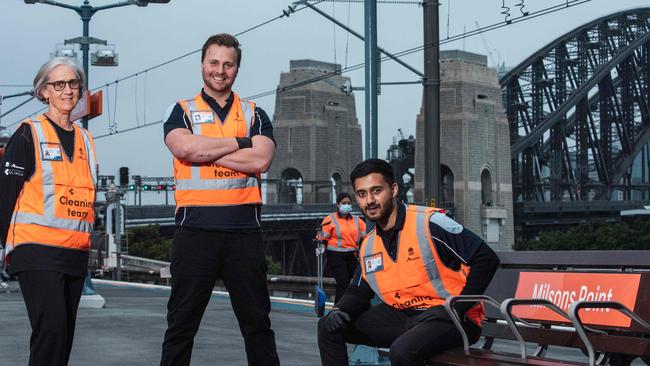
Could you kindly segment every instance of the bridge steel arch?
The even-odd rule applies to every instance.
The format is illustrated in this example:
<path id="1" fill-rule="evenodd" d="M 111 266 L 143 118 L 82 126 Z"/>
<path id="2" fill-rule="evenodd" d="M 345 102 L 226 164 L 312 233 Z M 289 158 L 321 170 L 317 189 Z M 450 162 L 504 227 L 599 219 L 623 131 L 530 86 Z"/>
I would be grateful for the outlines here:
<path id="1" fill-rule="evenodd" d="M 514 201 L 552 201 L 631 200 L 633 192 L 638 192 L 642 199 L 650 198 L 650 36 L 650 6 L 618 12 L 592 21 L 556 39 L 529 57 L 502 77 L 500 81 L 504 103 L 510 127 Z M 636 163 L 637 168 L 633 178 L 632 170 Z"/>

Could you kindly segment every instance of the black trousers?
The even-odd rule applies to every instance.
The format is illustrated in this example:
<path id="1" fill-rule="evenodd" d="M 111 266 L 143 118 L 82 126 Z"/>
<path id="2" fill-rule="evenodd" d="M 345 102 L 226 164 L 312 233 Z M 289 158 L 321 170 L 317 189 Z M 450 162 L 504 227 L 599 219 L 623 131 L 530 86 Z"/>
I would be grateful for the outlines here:
<path id="1" fill-rule="evenodd" d="M 318 326 L 318 343 L 322 365 L 327 366 L 348 365 L 348 359 L 346 343 L 361 344 L 377 347 L 390 347 L 389 355 L 392 366 L 413 365 L 423 365 L 427 358 L 448 349 L 462 346 L 462 338 L 459 332 L 451 321 L 441 320 L 433 320 L 410 327 L 418 313 L 399 311 L 382 303 L 371 307 L 359 316 L 344 330 L 331 333 L 326 330 L 324 326 L 325 317 L 320 320 Z M 480 328 L 467 321 L 465 326 L 469 339 L 475 342 L 480 337 Z"/>
<path id="2" fill-rule="evenodd" d="M 85 278 L 67 275 L 59 272 L 47 271 L 24 271 L 18 273 L 18 279 L 26 306 L 32 330 L 30 341 L 30 349 L 29 366 L 38 366 L 42 365 L 55 366 L 66 366 L 68 362 L 73 342 L 75 329 L 77 311 Z"/>
<path id="3" fill-rule="evenodd" d="M 336 282 L 335 299 L 334 303 L 337 303 L 349 285 L 351 279 L 358 262 L 355 252 L 339 252 L 327 250 L 327 266 L 334 277 Z"/>
<path id="4" fill-rule="evenodd" d="M 244 339 L 248 365 L 279 365 L 274 336 L 269 318 L 270 302 L 266 281 L 266 263 L 261 235 L 259 231 L 250 233 L 209 231 L 198 229 L 179 227 L 174 236 L 171 268 L 172 280 L 171 294 L 168 302 L 167 327 L 162 348 L 162 357 L 160 365 L 171 366 L 190 365 L 194 337 L 198 330 L 203 315 L 212 293 L 217 278 L 222 278 L 229 293 L 232 306 Z"/>

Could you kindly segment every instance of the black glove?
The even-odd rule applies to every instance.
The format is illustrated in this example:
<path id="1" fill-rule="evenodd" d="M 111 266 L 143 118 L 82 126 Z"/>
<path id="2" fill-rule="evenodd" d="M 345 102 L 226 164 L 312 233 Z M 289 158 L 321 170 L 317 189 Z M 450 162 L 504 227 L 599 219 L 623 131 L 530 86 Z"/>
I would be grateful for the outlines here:
<path id="1" fill-rule="evenodd" d="M 333 308 L 324 319 L 325 325 L 325 329 L 330 332 L 334 332 L 347 329 L 347 325 L 351 320 L 350 315 L 344 312 L 337 308 Z"/>
<path id="2" fill-rule="evenodd" d="M 419 324 L 425 323 L 433 321 L 441 321 L 452 322 L 451 318 L 446 310 L 443 306 L 435 306 L 423 311 L 420 315 L 415 316 L 408 328 L 409 329 Z"/>

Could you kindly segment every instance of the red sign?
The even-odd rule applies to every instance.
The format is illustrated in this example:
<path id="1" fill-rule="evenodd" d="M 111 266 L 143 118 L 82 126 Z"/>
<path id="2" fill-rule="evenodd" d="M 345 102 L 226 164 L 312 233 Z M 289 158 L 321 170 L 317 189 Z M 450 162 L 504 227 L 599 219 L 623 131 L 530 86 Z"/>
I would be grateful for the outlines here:
<path id="1" fill-rule="evenodd" d="M 595 301 L 618 301 L 633 311 L 635 305 L 641 274 L 600 273 L 569 273 L 547 272 L 520 272 L 515 298 L 541 298 L 551 301 L 566 312 L 572 303 L 580 300 Z M 630 327 L 631 319 L 614 309 L 585 309 L 580 311 L 580 317 L 583 323 L 613 326 Z M 567 320 L 545 307 L 537 305 L 533 306 L 521 305 L 513 307 L 513 314 L 519 318 L 528 319 L 567 322 Z"/>
<path id="2" fill-rule="evenodd" d="M 91 96 L 90 91 L 86 91 L 81 97 L 77 104 L 71 113 L 70 119 L 74 121 L 83 117 L 88 117 L 89 120 L 102 114 L 102 104 L 103 92 L 104 91 L 100 90 Z"/>

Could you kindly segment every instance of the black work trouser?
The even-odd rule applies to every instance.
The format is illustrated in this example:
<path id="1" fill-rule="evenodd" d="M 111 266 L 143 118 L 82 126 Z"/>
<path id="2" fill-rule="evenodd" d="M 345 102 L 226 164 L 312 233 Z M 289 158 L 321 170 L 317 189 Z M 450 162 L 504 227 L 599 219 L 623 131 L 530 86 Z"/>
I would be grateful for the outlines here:
<path id="1" fill-rule="evenodd" d="M 337 303 L 349 285 L 351 279 L 358 262 L 355 252 L 340 252 L 327 250 L 327 266 L 334 277 L 336 282 L 335 300 L 334 303 Z"/>
<path id="2" fill-rule="evenodd" d="M 30 341 L 30 349 L 29 366 L 67 366 L 72 347 L 75 329 L 77 311 L 85 278 L 52 271 L 24 271 L 17 274 L 32 330 Z"/>
<path id="3" fill-rule="evenodd" d="M 249 365 L 279 365 L 274 336 L 271 326 L 269 315 L 271 306 L 266 281 L 266 263 L 261 235 L 260 231 L 250 232 L 223 232 L 179 227 L 174 236 L 171 268 L 172 280 L 171 294 L 168 302 L 167 327 L 162 348 L 162 356 L 160 365 L 171 366 L 190 365 L 194 337 L 198 330 L 203 315 L 212 293 L 217 278 L 222 278 L 228 292 L 245 344 L 246 353 Z"/>
<path id="4" fill-rule="evenodd" d="M 322 365 L 329 366 L 349 365 L 346 343 L 361 344 L 377 347 L 391 348 L 389 355 L 392 366 L 413 365 L 423 365 L 429 357 L 448 349 L 462 346 L 462 338 L 459 331 L 451 321 L 443 320 L 433 320 L 411 326 L 418 313 L 399 311 L 382 303 L 372 306 L 359 316 L 344 330 L 333 332 L 327 331 L 324 326 L 325 317 L 320 320 L 318 326 L 318 343 Z M 480 337 L 480 328 L 466 320 L 465 329 L 468 333 L 468 338 L 475 342 Z"/>

